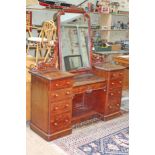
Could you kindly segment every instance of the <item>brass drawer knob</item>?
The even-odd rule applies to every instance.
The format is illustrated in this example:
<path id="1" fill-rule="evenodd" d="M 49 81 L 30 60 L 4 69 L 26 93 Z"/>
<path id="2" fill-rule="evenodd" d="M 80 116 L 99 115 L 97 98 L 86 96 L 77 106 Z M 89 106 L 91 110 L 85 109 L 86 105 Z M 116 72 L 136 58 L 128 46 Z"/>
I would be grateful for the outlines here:
<path id="1" fill-rule="evenodd" d="M 55 84 L 56 87 L 60 86 L 58 85 L 60 84 Z"/>
<path id="2" fill-rule="evenodd" d="M 56 97 L 58 97 L 58 94 L 53 95 Z"/>
<path id="3" fill-rule="evenodd" d="M 65 107 L 69 107 L 69 104 L 66 104 Z"/>
<path id="4" fill-rule="evenodd" d="M 53 108 L 56 110 L 58 110 L 58 107 Z"/>
<path id="5" fill-rule="evenodd" d="M 70 121 L 66 119 L 65 121 L 66 123 Z"/>
<path id="6" fill-rule="evenodd" d="M 112 106 L 109 106 L 109 109 L 112 109 Z"/>
<path id="7" fill-rule="evenodd" d="M 115 95 L 113 94 L 115 93 L 110 93 L 111 96 Z"/>
<path id="8" fill-rule="evenodd" d="M 59 124 L 55 122 L 54 125 L 55 126 L 57 126 Z"/>
<path id="9" fill-rule="evenodd" d="M 67 84 L 69 85 L 70 83 L 68 80 Z"/>
<path id="10" fill-rule="evenodd" d="M 68 91 L 65 93 L 68 95 L 71 93 Z"/>

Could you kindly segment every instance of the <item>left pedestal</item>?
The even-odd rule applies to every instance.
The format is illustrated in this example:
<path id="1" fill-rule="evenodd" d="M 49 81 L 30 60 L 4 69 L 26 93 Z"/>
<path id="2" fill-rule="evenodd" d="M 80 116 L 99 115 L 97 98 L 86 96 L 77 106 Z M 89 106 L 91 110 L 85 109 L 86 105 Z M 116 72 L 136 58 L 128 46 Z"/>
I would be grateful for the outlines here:
<path id="1" fill-rule="evenodd" d="M 72 100 L 73 96 L 72 92 L 73 82 L 73 74 L 56 70 L 55 71 L 45 72 L 47 73 L 35 72 L 31 72 L 31 119 L 30 126 L 32 130 L 33 130 L 46 140 L 49 141 L 63 136 L 71 133 L 72 131 L 72 126 L 71 122 L 72 118 Z"/>

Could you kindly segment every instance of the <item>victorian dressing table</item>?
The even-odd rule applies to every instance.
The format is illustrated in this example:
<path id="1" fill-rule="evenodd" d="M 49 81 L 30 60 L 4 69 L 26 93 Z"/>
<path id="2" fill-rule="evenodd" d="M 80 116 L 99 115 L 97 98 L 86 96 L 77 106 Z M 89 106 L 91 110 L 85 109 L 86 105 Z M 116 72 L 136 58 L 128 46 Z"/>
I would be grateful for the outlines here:
<path id="1" fill-rule="evenodd" d="M 42 69 L 30 70 L 31 76 L 31 120 L 30 127 L 37 133 L 41 136 L 48 141 L 70 134 L 71 134 L 72 130 L 72 124 L 80 122 L 89 119 L 93 117 L 98 117 L 103 120 L 107 120 L 115 117 L 121 115 L 120 109 L 122 89 L 123 71 L 124 67 L 117 65 L 108 64 L 104 64 L 92 65 L 92 56 L 90 36 L 90 20 L 89 15 L 82 10 L 71 10 L 68 9 L 58 12 L 57 16 L 58 32 L 58 64 L 59 64 L 57 68 L 52 66 L 54 64 L 44 66 L 44 63 L 39 66 Z M 71 14 L 71 18 L 67 18 L 70 16 Z"/>

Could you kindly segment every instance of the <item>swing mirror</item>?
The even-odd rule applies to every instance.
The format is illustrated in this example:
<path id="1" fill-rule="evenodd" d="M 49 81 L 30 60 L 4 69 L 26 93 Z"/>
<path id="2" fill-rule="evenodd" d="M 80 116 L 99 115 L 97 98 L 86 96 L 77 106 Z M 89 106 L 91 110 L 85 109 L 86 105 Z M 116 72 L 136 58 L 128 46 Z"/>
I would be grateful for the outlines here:
<path id="1" fill-rule="evenodd" d="M 59 55 L 61 55 L 60 60 L 61 64 L 61 69 L 65 71 L 74 71 L 90 69 L 91 66 L 90 61 L 90 45 L 89 22 L 89 18 L 88 18 L 81 13 L 65 13 L 65 14 L 60 16 L 60 27 L 59 25 L 60 30 L 59 45 Z"/>

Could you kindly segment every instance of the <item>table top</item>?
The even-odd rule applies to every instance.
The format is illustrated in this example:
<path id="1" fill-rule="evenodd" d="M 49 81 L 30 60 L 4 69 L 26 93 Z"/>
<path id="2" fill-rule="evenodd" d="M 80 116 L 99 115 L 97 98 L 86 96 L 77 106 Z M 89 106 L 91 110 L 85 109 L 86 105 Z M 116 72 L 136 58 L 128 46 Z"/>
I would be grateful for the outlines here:
<path id="1" fill-rule="evenodd" d="M 95 68 L 107 71 L 113 71 L 125 69 L 126 67 L 119 65 L 107 63 L 103 64 L 101 64 L 94 66 Z"/>

